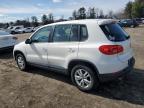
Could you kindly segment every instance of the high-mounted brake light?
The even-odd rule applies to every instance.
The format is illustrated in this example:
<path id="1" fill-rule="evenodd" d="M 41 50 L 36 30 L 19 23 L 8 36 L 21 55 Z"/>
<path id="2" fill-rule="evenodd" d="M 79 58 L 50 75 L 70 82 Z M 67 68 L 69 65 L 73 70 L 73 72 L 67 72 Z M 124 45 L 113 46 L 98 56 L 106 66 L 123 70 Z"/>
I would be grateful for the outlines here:
<path id="1" fill-rule="evenodd" d="M 99 47 L 100 52 L 107 55 L 112 55 L 117 54 L 123 52 L 124 49 L 123 48 L 121 45 L 103 45 Z"/>

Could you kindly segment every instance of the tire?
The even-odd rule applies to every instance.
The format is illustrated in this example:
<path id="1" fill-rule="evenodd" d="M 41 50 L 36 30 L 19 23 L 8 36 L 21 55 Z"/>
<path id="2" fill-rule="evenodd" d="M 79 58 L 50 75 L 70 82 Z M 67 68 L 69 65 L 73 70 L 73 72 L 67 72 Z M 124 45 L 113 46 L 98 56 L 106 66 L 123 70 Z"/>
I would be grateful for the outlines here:
<path id="1" fill-rule="evenodd" d="M 26 71 L 28 66 L 27 65 L 26 59 L 25 58 L 23 54 L 19 53 L 17 54 L 16 55 L 16 60 L 18 67 L 21 71 Z"/>
<path id="2" fill-rule="evenodd" d="M 73 81 L 74 85 L 78 86 L 76 87 L 82 91 L 87 92 L 92 90 L 97 87 L 98 87 L 99 83 L 98 78 L 94 71 L 92 69 L 85 65 L 77 65 L 73 67 L 71 71 L 71 75 L 72 83 Z M 80 75 L 81 71 L 83 74 L 83 75 Z M 84 76 L 84 74 L 85 74 L 87 75 Z"/>
<path id="3" fill-rule="evenodd" d="M 12 31 L 11 34 L 15 34 L 15 31 Z"/>

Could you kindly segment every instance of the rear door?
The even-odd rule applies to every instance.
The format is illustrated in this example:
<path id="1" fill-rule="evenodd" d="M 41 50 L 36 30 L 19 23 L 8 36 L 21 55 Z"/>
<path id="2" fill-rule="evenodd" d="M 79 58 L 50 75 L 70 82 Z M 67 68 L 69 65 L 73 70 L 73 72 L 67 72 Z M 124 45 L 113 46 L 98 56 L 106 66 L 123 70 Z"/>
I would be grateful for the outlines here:
<path id="1" fill-rule="evenodd" d="M 121 28 L 118 24 L 114 23 L 109 23 L 111 24 L 102 25 L 100 26 L 103 31 L 108 39 L 109 40 L 113 42 L 113 44 L 120 45 L 123 47 L 124 51 L 118 54 L 118 59 L 122 62 L 126 62 L 133 56 L 133 52 L 131 46 L 131 42 L 130 37 L 123 28 Z"/>
<path id="2" fill-rule="evenodd" d="M 47 48 L 48 52 L 48 61 L 50 66 L 56 68 L 62 68 L 60 69 L 66 68 L 66 65 L 70 59 L 72 59 L 77 58 L 79 39 L 79 29 L 78 31 L 79 27 L 78 25 L 72 25 L 67 24 L 63 25 L 59 25 L 55 26 L 55 28 L 51 42 L 52 43 L 49 43 Z"/>

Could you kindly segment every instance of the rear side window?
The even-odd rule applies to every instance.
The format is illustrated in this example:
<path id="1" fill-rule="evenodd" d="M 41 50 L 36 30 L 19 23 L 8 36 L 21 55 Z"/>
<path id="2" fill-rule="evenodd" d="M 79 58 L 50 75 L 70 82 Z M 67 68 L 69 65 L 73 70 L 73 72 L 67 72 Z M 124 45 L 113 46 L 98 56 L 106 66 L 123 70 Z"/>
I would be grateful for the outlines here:
<path id="1" fill-rule="evenodd" d="M 72 25 L 71 30 L 70 41 L 73 41 L 71 42 L 75 41 L 79 41 L 79 26 L 77 25 Z"/>
<path id="2" fill-rule="evenodd" d="M 56 26 L 54 31 L 53 38 L 53 42 L 68 42 L 69 41 L 69 37 L 71 33 L 71 25 L 60 25 Z"/>
<path id="3" fill-rule="evenodd" d="M 86 25 L 81 25 L 80 28 L 80 33 L 81 41 L 83 41 L 87 40 L 88 36 L 88 33 Z"/>
<path id="4" fill-rule="evenodd" d="M 129 39 L 129 35 L 126 33 L 124 29 L 119 26 L 119 25 L 115 23 L 111 23 L 111 24 L 102 25 L 100 26 L 102 30 L 106 36 L 110 41 L 119 42 L 120 41 L 124 41 L 128 39 Z"/>

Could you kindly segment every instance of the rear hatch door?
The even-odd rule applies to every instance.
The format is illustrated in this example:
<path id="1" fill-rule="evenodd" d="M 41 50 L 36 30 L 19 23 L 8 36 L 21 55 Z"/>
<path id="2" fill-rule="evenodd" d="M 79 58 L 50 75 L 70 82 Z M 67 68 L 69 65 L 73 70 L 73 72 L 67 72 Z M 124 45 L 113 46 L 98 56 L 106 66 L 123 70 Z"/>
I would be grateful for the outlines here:
<path id="1" fill-rule="evenodd" d="M 131 46 L 131 42 L 130 37 L 123 28 L 119 26 L 116 22 L 111 22 L 113 23 L 109 23 L 100 25 L 101 28 L 105 35 L 106 35 L 107 39 L 111 41 L 113 43 L 111 44 L 120 45 L 123 47 L 123 50 L 124 48 L 123 52 L 121 52 L 117 54 L 118 58 L 118 60 L 120 60 L 122 62 L 126 62 L 133 56 L 133 52 Z"/>

